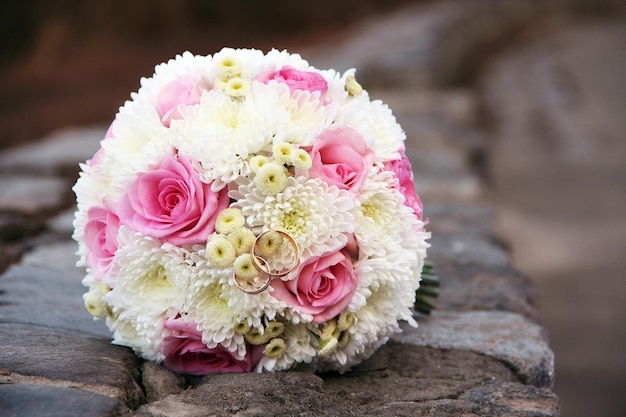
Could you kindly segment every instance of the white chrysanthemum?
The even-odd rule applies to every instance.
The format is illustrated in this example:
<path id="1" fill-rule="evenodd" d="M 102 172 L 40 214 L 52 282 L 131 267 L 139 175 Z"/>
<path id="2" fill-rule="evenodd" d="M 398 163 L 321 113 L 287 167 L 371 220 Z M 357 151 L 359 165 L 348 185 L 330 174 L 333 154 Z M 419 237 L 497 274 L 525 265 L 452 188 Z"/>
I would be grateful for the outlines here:
<path id="1" fill-rule="evenodd" d="M 215 63 L 210 55 L 206 56 L 194 55 L 187 51 L 175 57 L 156 66 L 154 75 L 149 78 L 141 78 L 141 87 L 138 92 L 141 95 L 146 97 L 151 104 L 156 104 L 158 94 L 170 83 L 182 77 L 190 77 L 195 79 L 203 88 L 210 89 L 211 85 L 210 81 L 215 77 Z"/>
<path id="2" fill-rule="evenodd" d="M 328 83 L 328 91 L 326 95 L 327 101 L 337 103 L 341 106 L 344 106 L 347 101 L 351 99 L 345 87 L 346 83 L 348 77 L 354 77 L 355 73 L 355 69 L 349 69 L 343 75 L 333 70 L 325 70 L 321 72 Z"/>
<path id="3" fill-rule="evenodd" d="M 242 359 L 245 355 L 245 345 L 243 336 L 235 332 L 235 326 L 246 317 L 242 315 L 237 314 L 237 312 L 229 307 L 229 301 L 223 292 L 223 286 L 218 282 L 213 282 L 203 286 L 194 285 L 193 290 L 188 298 L 188 315 L 197 323 L 199 331 L 202 331 L 202 341 L 210 348 L 215 348 L 219 343 Z"/>
<path id="4" fill-rule="evenodd" d="M 346 371 L 351 367 L 370 357 L 377 349 L 387 341 L 390 336 L 400 331 L 398 323 L 399 309 L 396 290 L 383 285 L 367 299 L 367 303 L 364 307 L 354 313 L 355 318 L 354 323 L 342 336 L 340 342 L 342 346 L 319 364 L 319 371 L 330 370 Z"/>
<path id="5" fill-rule="evenodd" d="M 324 105 L 320 99 L 319 92 L 314 93 L 304 90 L 300 90 L 292 92 L 286 84 L 273 81 L 266 84 L 257 81 L 252 83 L 252 90 L 247 98 L 256 110 L 261 113 L 272 139 L 272 143 L 279 142 L 287 142 L 299 146 L 311 145 L 319 134 L 323 130 L 331 125 L 338 111 L 337 106 L 333 104 Z M 271 155 L 272 150 L 271 146 L 266 149 Z"/>
<path id="6" fill-rule="evenodd" d="M 146 359 L 159 362 L 163 360 L 164 356 L 161 352 L 161 347 L 163 339 L 162 329 L 165 317 L 166 316 L 162 315 L 149 322 L 141 321 L 138 318 L 120 311 L 107 317 L 106 322 L 108 327 L 113 333 L 113 344 L 130 347 L 138 355 Z"/>
<path id="7" fill-rule="evenodd" d="M 369 148 L 375 152 L 377 162 L 384 162 L 394 160 L 400 158 L 399 151 L 406 137 L 404 132 L 396 120 L 388 106 L 379 100 L 370 101 L 369 95 L 365 91 L 362 95 L 349 98 L 341 108 L 336 120 L 338 124 L 348 126 L 358 131 L 362 136 L 366 142 Z"/>
<path id="8" fill-rule="evenodd" d="M 398 251 L 402 244 L 401 236 L 408 227 L 410 231 L 417 220 L 412 213 L 410 217 L 406 216 L 406 208 L 403 204 L 404 198 L 398 190 L 391 188 L 395 180 L 392 174 L 385 171 L 371 174 L 366 178 L 361 191 L 357 198 L 360 203 L 354 210 L 356 227 L 355 228 L 355 236 L 359 244 L 360 256 L 369 256 L 376 253 L 393 253 Z M 402 220 L 409 222 L 404 224 Z"/>
<path id="9" fill-rule="evenodd" d="M 274 196 L 266 196 L 260 193 L 253 182 L 241 186 L 236 190 L 229 191 L 229 195 L 237 201 L 234 205 L 240 207 L 249 225 L 257 234 L 263 231 L 272 230 L 282 231 L 290 235 L 297 243 L 301 252 L 301 259 L 340 249 L 348 242 L 345 233 L 353 232 L 354 219 L 351 213 L 354 203 L 349 193 L 334 186 L 329 186 L 320 179 L 307 179 L 303 177 L 289 177 L 284 191 Z"/>
<path id="10" fill-rule="evenodd" d="M 162 324 L 169 311 L 180 311 L 184 304 L 184 292 L 188 284 L 189 268 L 188 252 L 169 244 L 161 244 L 158 240 L 143 236 L 139 233 L 130 232 L 124 227 L 121 246 L 116 255 L 116 260 L 119 270 L 114 281 L 106 283 L 113 289 L 102 298 L 110 307 L 114 317 L 107 320 L 109 327 L 120 335 L 115 336 L 121 340 L 128 339 L 122 332 L 129 332 L 126 324 L 118 324 L 117 321 L 128 323 L 137 328 L 136 337 L 148 342 L 149 348 L 128 343 L 134 349 L 153 350 L 160 346 L 162 335 Z"/>
<path id="11" fill-rule="evenodd" d="M 173 142 L 180 154 L 191 160 L 196 161 L 201 169 L 200 178 L 207 183 L 214 181 L 213 185 L 214 190 L 221 189 L 224 185 L 242 175 L 246 175 L 244 162 L 250 154 L 255 154 L 271 141 L 271 134 L 264 128 L 268 121 L 252 107 L 247 99 L 240 100 L 234 100 L 226 94 L 215 90 L 211 90 L 203 95 L 198 105 L 182 109 L 181 113 L 185 119 L 172 121 L 171 128 L 174 137 Z"/>

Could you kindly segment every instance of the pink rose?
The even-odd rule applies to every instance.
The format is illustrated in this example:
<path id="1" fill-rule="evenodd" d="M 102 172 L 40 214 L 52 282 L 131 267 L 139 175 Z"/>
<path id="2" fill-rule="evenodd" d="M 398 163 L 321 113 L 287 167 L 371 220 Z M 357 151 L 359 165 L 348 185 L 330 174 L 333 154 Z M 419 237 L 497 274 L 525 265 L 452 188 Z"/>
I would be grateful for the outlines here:
<path id="1" fill-rule="evenodd" d="M 421 220 L 423 216 L 423 205 L 415 190 L 414 182 L 414 178 L 410 162 L 405 153 L 404 149 L 400 149 L 401 157 L 399 160 L 395 160 L 385 163 L 385 169 L 394 173 L 398 181 L 398 189 L 405 198 L 404 204 L 409 207 L 412 208 L 417 217 Z"/>
<path id="2" fill-rule="evenodd" d="M 289 87 L 291 92 L 298 90 L 307 90 L 312 93 L 317 91 L 321 92 L 321 98 L 325 95 L 328 89 L 328 85 L 323 76 L 316 72 L 308 71 L 301 71 L 289 66 L 284 66 L 279 70 L 259 75 L 256 79 L 259 81 L 267 84 L 271 80 L 275 80 L 287 84 Z"/>
<path id="3" fill-rule="evenodd" d="M 100 280 L 105 276 L 111 267 L 115 253 L 118 248 L 117 236 L 120 226 L 120 219 L 111 211 L 102 207 L 94 206 L 89 209 L 87 213 L 87 220 L 84 231 L 84 238 L 88 251 L 86 257 L 86 261 L 95 279 Z"/>
<path id="4" fill-rule="evenodd" d="M 311 152 L 312 164 L 309 175 L 314 178 L 320 178 L 330 185 L 335 185 L 341 189 L 349 190 L 353 194 L 358 194 L 374 160 L 374 154 L 367 146 L 364 140 L 356 130 L 346 127 L 326 129 L 317 139 L 313 145 Z"/>
<path id="5" fill-rule="evenodd" d="M 192 76 L 182 76 L 168 84 L 158 93 L 157 98 L 156 109 L 164 126 L 169 127 L 172 119 L 173 120 L 182 118 L 179 109 L 180 105 L 192 105 L 200 103 L 201 89 L 196 78 Z"/>
<path id="6" fill-rule="evenodd" d="M 202 335 L 195 322 L 187 322 L 180 318 L 175 319 L 169 319 L 164 322 L 164 327 L 169 330 L 169 335 L 165 336 L 161 347 L 161 351 L 165 357 L 164 366 L 176 373 L 194 375 L 204 375 L 217 372 L 250 372 L 262 358 L 264 346 L 255 346 L 247 345 L 247 353 L 244 360 L 239 360 L 229 351 L 221 345 L 209 349 L 202 341 Z"/>
<path id="7" fill-rule="evenodd" d="M 218 192 L 212 191 L 210 184 L 203 183 L 189 161 L 182 156 L 165 158 L 156 169 L 140 175 L 130 187 L 127 194 L 120 199 L 118 206 L 118 214 L 122 223 L 146 235 L 179 245 L 203 243 L 214 230 L 215 219 L 218 213 L 229 205 L 228 189 L 224 188 Z"/>
<path id="8" fill-rule="evenodd" d="M 312 314 L 314 323 L 322 323 L 336 316 L 344 310 L 349 304 L 356 288 L 357 280 L 353 270 L 350 254 L 343 250 L 317 257 L 312 257 L 302 264 L 297 277 L 289 281 L 283 281 L 277 278 L 272 282 L 273 290 L 272 295 L 276 298 L 297 307 L 303 313 Z"/>

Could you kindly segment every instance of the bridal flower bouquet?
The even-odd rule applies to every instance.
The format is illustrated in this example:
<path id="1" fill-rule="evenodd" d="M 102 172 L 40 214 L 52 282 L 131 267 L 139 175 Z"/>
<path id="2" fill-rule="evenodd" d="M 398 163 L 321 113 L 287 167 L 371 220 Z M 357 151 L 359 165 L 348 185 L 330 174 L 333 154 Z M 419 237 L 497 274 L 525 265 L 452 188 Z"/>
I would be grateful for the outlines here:
<path id="1" fill-rule="evenodd" d="M 308 362 L 318 370 L 346 370 L 368 357 L 397 330 L 399 319 L 417 325 L 411 315 L 429 238 L 422 220 L 422 205 L 415 192 L 411 167 L 404 150 L 405 135 L 386 105 L 371 98 L 355 80 L 354 71 L 317 70 L 295 53 L 226 48 L 211 56 L 196 56 L 187 52 L 156 67 L 153 77 L 141 79 L 141 88 L 121 107 L 94 157 L 81 165 L 82 172 L 74 188 L 77 198 L 74 239 L 78 242 L 79 265 L 86 267 L 84 302 L 94 318 L 105 318 L 116 344 L 128 346 L 145 359 L 161 363 L 177 373 L 198 375 L 216 372 L 278 371 Z"/>

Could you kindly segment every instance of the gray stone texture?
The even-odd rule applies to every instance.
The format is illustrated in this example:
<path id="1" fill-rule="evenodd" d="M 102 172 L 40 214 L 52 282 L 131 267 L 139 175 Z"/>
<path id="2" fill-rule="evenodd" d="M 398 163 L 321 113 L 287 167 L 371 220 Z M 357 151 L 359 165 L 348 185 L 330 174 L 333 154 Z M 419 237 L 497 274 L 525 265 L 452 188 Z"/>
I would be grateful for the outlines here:
<path id="1" fill-rule="evenodd" d="M 472 66 L 471 56 L 479 47 L 504 41 L 510 32 L 560 2 L 479 0 L 418 2 L 390 15 L 365 22 L 345 34 L 340 43 L 300 51 L 312 64 L 322 68 L 358 67 L 357 77 L 373 96 L 387 102 L 408 134 L 407 154 L 413 162 L 417 190 L 425 203 L 425 214 L 433 235 L 429 259 L 435 262 L 441 285 L 437 311 L 429 317 L 417 316 L 419 328 L 406 327 L 368 360 L 345 374 L 315 374 L 304 369 L 273 374 L 216 374 L 201 378 L 181 377 L 154 363 L 141 363 L 130 349 L 110 344 L 111 336 L 102 321 L 93 321 L 83 308 L 82 270 L 76 267 L 75 244 L 71 239 L 72 208 L 67 205 L 71 174 L 75 174 L 78 163 L 91 157 L 106 129 L 99 127 L 56 132 L 40 143 L 0 154 L 0 225 L 2 249 L 0 289 L 0 414 L 10 416 L 229 416 L 535 416 L 558 416 L 559 400 L 551 390 L 554 379 L 554 357 L 541 326 L 537 297 L 532 281 L 512 268 L 506 247 L 496 234 L 484 169 L 488 136 L 474 126 L 479 113 L 476 94 L 471 90 L 443 88 L 441 84 L 457 78 Z"/>
<path id="2" fill-rule="evenodd" d="M 80 416 L 85 417 L 119 417 L 129 415 L 126 405 L 121 401 L 109 396 L 96 394 L 83 389 L 79 389 L 72 387 L 64 387 L 33 383 L 5 383 L 0 385 L 0 407 L 3 417 L 39 417 L 43 416 L 54 417 Z"/>

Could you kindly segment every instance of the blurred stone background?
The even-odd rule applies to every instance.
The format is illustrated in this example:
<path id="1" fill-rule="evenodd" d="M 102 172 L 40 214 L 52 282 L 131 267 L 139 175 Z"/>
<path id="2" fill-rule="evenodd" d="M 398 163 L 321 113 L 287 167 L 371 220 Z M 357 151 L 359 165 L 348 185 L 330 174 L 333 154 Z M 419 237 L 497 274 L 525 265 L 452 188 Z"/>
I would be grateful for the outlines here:
<path id="1" fill-rule="evenodd" d="M 542 318 L 556 356 L 556 392 L 561 399 L 563 416 L 617 416 L 626 413 L 626 398 L 621 393 L 626 384 L 626 330 L 620 320 L 626 315 L 626 140 L 626 51 L 625 1 L 556 0 L 555 11 L 520 25 L 508 37 L 477 52 L 466 72 L 448 81 L 477 95 L 483 110 L 475 122 L 491 137 L 488 168 L 502 238 L 510 243 L 515 266 L 536 280 L 542 296 Z M 3 0 L 0 27 L 0 151 L 37 139 L 60 128 L 107 124 L 131 91 L 137 90 L 139 77 L 151 75 L 154 65 L 186 50 L 201 54 L 213 53 L 224 46 L 287 49 L 294 52 L 321 45 L 329 48 L 351 27 L 409 3 L 437 3 L 433 0 L 359 1 L 322 0 L 299 3 L 282 0 L 269 2 L 192 0 L 143 2 L 138 0 L 81 1 Z"/>

